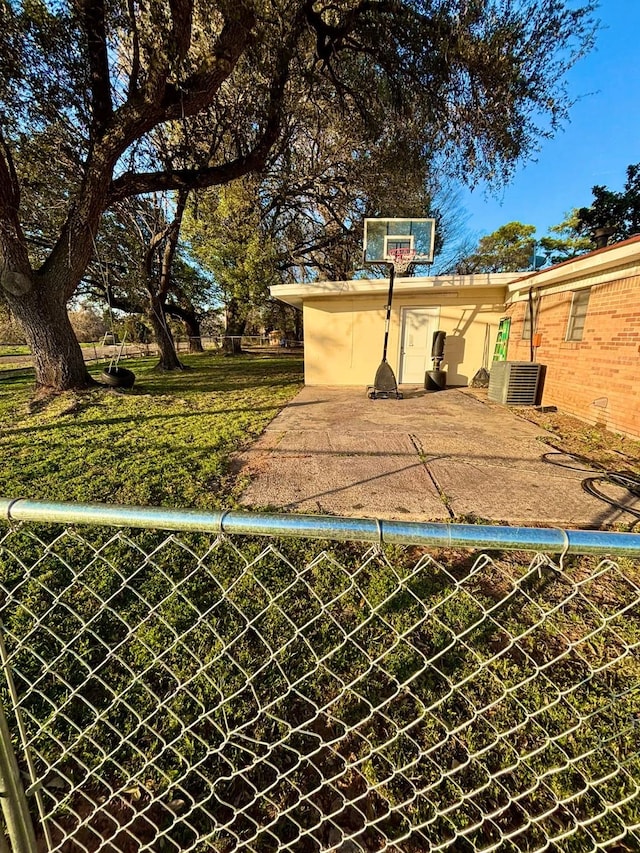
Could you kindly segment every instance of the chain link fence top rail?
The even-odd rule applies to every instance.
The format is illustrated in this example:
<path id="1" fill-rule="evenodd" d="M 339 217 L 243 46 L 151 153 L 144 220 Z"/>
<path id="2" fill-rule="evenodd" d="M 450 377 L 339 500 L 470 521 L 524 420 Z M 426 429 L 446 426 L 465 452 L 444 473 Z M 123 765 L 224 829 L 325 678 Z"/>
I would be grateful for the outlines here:
<path id="1" fill-rule="evenodd" d="M 559 558 L 504 551 L 481 554 L 460 549 L 300 540 L 203 533 L 44 526 L 30 522 L 3 527 L 0 542 L 0 651 L 5 679 L 0 691 L 34 820 L 38 851 L 291 851 L 295 853 L 381 851 L 640 851 L 640 571 L 638 558 L 563 555 Z"/>

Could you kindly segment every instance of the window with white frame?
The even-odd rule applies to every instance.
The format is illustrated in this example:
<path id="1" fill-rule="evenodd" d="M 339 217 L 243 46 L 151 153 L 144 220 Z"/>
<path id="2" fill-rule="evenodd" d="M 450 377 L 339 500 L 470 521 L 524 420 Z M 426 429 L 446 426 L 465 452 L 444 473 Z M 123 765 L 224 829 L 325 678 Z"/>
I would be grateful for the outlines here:
<path id="1" fill-rule="evenodd" d="M 584 328 L 590 295 L 590 289 L 584 289 L 573 293 L 566 335 L 566 341 L 582 341 Z"/>

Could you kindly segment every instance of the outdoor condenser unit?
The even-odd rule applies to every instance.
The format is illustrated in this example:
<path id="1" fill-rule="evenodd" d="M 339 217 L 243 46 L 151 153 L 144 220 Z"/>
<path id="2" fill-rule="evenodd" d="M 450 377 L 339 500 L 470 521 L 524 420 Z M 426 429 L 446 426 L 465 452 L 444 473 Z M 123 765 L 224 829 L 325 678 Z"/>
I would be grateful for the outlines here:
<path id="1" fill-rule="evenodd" d="M 491 367 L 488 391 L 488 400 L 512 406 L 530 406 L 537 405 L 541 397 L 545 366 L 537 363 L 513 361 L 494 361 Z"/>

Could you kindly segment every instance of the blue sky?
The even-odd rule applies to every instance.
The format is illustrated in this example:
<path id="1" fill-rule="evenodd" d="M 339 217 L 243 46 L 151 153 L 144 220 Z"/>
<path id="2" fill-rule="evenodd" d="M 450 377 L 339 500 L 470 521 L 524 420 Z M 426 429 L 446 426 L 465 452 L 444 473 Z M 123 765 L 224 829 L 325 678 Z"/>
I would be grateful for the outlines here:
<path id="1" fill-rule="evenodd" d="M 461 201 L 468 214 L 468 230 L 476 236 L 491 232 L 505 223 L 516 220 L 536 226 L 541 237 L 551 225 L 559 223 L 571 208 L 589 205 L 592 199 L 591 186 L 601 183 L 616 191 L 623 188 L 627 164 L 640 162 L 640 0 L 601 0 L 598 16 L 602 23 L 595 49 L 578 63 L 568 75 L 570 97 L 580 99 L 571 110 L 570 123 L 551 140 L 543 141 L 535 160 L 519 168 L 509 185 L 494 197 L 487 195 L 481 185 L 473 191 L 462 189 Z"/>

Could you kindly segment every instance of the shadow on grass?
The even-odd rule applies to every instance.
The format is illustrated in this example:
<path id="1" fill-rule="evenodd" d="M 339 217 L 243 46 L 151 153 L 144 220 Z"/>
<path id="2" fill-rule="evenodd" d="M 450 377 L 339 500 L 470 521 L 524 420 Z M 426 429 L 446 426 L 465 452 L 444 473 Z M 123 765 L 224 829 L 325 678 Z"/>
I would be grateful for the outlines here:
<path id="1" fill-rule="evenodd" d="M 228 415 L 248 413 L 273 412 L 285 406 L 287 401 L 274 401 L 273 405 L 229 408 L 225 407 L 207 409 L 200 411 L 169 412 L 165 414 L 139 415 L 128 415 L 121 417 L 92 419 L 88 420 L 81 419 L 74 421 L 61 423 L 39 424 L 11 429 L 3 429 L 2 434 L 6 436 L 77 428 L 82 429 L 93 426 L 108 426 L 132 424 L 140 424 L 148 422 L 180 419 L 182 421 L 195 418 L 209 418 L 218 415 Z"/>
<path id="2" fill-rule="evenodd" d="M 0 430 L 4 436 L 60 431 L 77 428 L 119 426 L 157 421 L 197 419 L 211 417 L 275 412 L 287 403 L 285 399 L 274 399 L 272 405 L 265 399 L 265 389 L 295 388 L 296 383 L 303 379 L 298 360 L 245 355 L 231 358 L 209 353 L 189 356 L 189 372 L 158 373 L 155 369 L 156 358 L 149 358 L 127 361 L 128 367 L 136 373 L 136 386 L 128 391 L 103 386 L 105 394 L 109 394 L 112 400 L 122 399 L 123 409 L 130 402 L 137 408 L 145 398 L 149 398 L 149 406 L 156 406 L 156 413 L 133 412 L 130 405 L 120 416 L 100 417 L 99 407 L 104 399 L 102 389 L 95 387 L 75 397 L 77 408 L 58 412 L 57 416 L 75 415 L 73 419 L 48 423 L 39 422 Z M 186 401 L 191 397 L 204 399 L 204 407 L 179 411 L 157 412 L 157 405 L 166 399 L 169 405 Z M 30 391 L 29 377 L 22 377 L 0 388 L 0 394 L 6 404 L 15 393 Z M 237 391 L 243 395 L 241 399 L 235 398 L 226 405 L 224 394 Z M 54 395 L 38 408 L 38 413 L 62 397 Z M 250 405 L 250 393 L 252 389 L 261 394 L 257 405 Z M 100 374 L 100 366 L 94 366 L 91 372 L 97 379 Z M 89 416 L 92 408 L 96 409 L 96 417 Z"/>
<path id="3" fill-rule="evenodd" d="M 176 390 L 176 386 L 187 390 L 197 383 L 200 390 L 218 391 L 225 384 L 235 387 L 250 387 L 252 383 L 269 384 L 271 377 L 282 375 L 294 379 L 298 376 L 302 377 L 302 360 L 267 358 L 255 355 L 245 355 L 229 358 L 216 354 L 204 353 L 181 358 L 188 370 L 164 371 L 158 370 L 156 360 L 152 358 L 122 360 L 119 366 L 125 366 L 136 374 L 138 382 L 144 381 L 145 385 Z M 95 365 L 89 370 L 95 377 L 99 377 L 104 365 Z"/>

